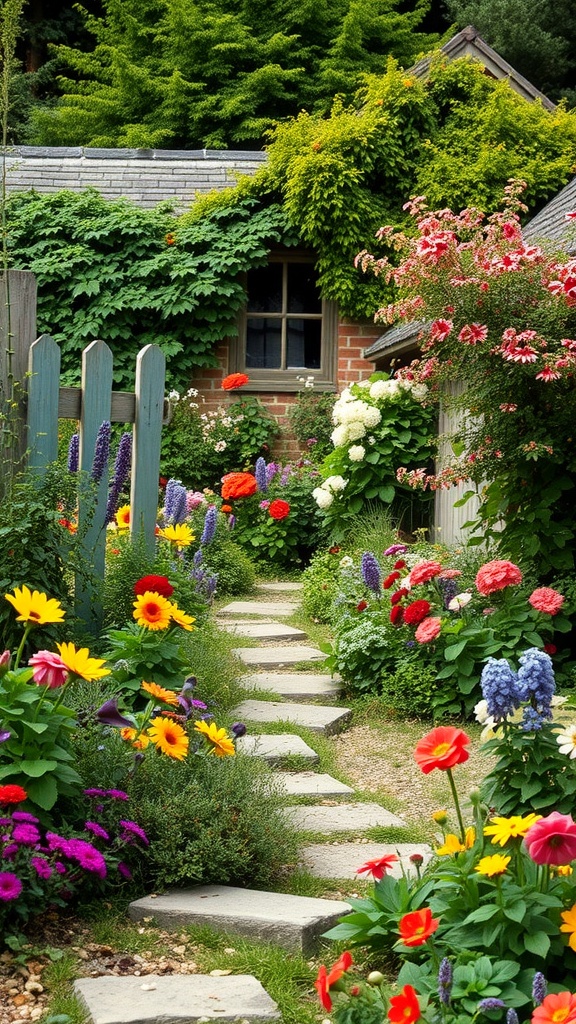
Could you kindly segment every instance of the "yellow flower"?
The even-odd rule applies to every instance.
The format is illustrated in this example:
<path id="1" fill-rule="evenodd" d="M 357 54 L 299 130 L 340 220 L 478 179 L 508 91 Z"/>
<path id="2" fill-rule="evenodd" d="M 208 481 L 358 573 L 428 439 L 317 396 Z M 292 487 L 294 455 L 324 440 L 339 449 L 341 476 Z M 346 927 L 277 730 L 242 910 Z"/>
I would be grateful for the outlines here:
<path id="1" fill-rule="evenodd" d="M 157 748 L 167 755 L 175 759 L 184 760 L 188 752 L 189 739 L 184 729 L 177 723 L 167 718 L 158 716 L 152 719 L 150 727 L 147 731 L 150 738 Z"/>
<path id="2" fill-rule="evenodd" d="M 191 623 L 195 622 L 195 617 L 189 615 L 182 610 L 176 605 L 172 603 L 171 608 L 171 614 L 173 622 L 180 626 L 187 631 L 190 631 L 194 628 Z"/>
<path id="3" fill-rule="evenodd" d="M 508 818 L 504 817 L 494 817 L 490 819 L 492 823 L 484 828 L 484 835 L 492 837 L 491 843 L 503 846 L 512 839 L 521 838 L 525 836 L 530 827 L 538 821 L 543 816 L 531 813 L 524 817 L 516 815 Z"/>
<path id="4" fill-rule="evenodd" d="M 161 700 L 170 705 L 177 706 L 178 704 L 178 699 L 176 693 L 162 687 L 156 683 L 143 681 L 142 684 L 142 689 L 156 699 Z"/>
<path id="5" fill-rule="evenodd" d="M 77 651 L 73 643 L 58 643 L 57 646 L 60 656 L 67 669 L 73 674 L 78 676 L 88 681 L 94 681 L 109 675 L 109 669 L 106 665 L 105 660 L 90 657 L 88 648 L 80 648 Z"/>
<path id="6" fill-rule="evenodd" d="M 138 734 L 138 730 L 128 727 L 120 729 L 120 735 L 122 739 L 131 742 L 133 747 L 136 749 L 144 750 L 149 745 L 150 741 L 149 737 L 143 733 Z"/>
<path id="7" fill-rule="evenodd" d="M 491 877 L 501 874 L 505 872 L 512 857 L 499 854 L 494 854 L 483 858 L 479 861 L 474 870 L 486 876 Z"/>
<path id="8" fill-rule="evenodd" d="M 445 825 L 448 819 L 447 811 L 444 809 L 440 809 L 432 813 L 431 817 L 437 824 L 441 825 Z"/>
<path id="9" fill-rule="evenodd" d="M 127 529 L 130 524 L 130 505 L 124 505 L 119 508 L 115 514 L 116 524 L 119 529 Z"/>
<path id="10" fill-rule="evenodd" d="M 171 525 L 159 530 L 159 535 L 173 544 L 179 549 L 190 545 L 195 540 L 195 536 L 192 532 L 191 528 L 186 524 Z"/>
<path id="11" fill-rule="evenodd" d="M 133 616 L 139 625 L 153 631 L 166 629 L 170 623 L 172 605 L 166 598 L 155 592 L 148 591 L 138 596 L 133 604 L 134 609 Z"/>
<path id="12" fill-rule="evenodd" d="M 574 904 L 570 910 L 562 912 L 560 916 L 564 922 L 560 927 L 560 931 L 569 934 L 568 944 L 572 950 L 576 952 L 576 904 Z"/>
<path id="13" fill-rule="evenodd" d="M 438 856 L 444 856 L 448 855 L 453 856 L 461 852 L 465 851 L 466 847 L 461 842 L 456 835 L 448 833 L 444 837 L 444 844 L 438 848 L 435 851 Z"/>
<path id="14" fill-rule="evenodd" d="M 474 844 L 476 837 L 476 832 L 475 827 L 471 826 L 465 829 L 465 845 L 466 849 L 471 849 Z"/>
<path id="15" fill-rule="evenodd" d="M 557 866 L 552 866 L 551 868 L 552 872 L 558 876 L 569 876 L 573 874 L 573 868 L 569 865 L 559 865 Z"/>
<path id="16" fill-rule="evenodd" d="M 31 592 L 27 586 L 23 584 L 22 588 L 14 587 L 14 594 L 5 594 L 5 599 L 10 602 L 18 613 L 17 621 L 38 625 L 61 622 L 64 618 L 65 613 L 57 599 L 49 599 L 46 594 L 36 591 Z"/>
<path id="17" fill-rule="evenodd" d="M 215 723 L 208 723 L 204 721 L 196 721 L 193 726 L 197 731 L 203 734 L 212 745 L 212 749 L 210 752 L 219 757 L 233 756 L 235 752 L 234 744 L 223 727 L 219 729 Z"/>

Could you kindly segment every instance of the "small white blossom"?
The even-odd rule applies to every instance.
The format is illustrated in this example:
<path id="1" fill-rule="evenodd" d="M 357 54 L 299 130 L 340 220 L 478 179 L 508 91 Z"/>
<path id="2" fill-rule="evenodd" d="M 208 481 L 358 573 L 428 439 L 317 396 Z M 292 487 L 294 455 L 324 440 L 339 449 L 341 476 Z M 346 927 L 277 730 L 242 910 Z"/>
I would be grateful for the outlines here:
<path id="1" fill-rule="evenodd" d="M 334 496 L 327 490 L 321 487 L 320 487 L 313 490 L 312 495 L 318 506 L 322 509 L 328 508 L 334 502 Z"/>
<path id="2" fill-rule="evenodd" d="M 469 603 L 472 599 L 472 594 L 468 592 L 464 592 L 454 596 L 450 601 L 447 608 L 452 611 L 459 611 Z"/>
<path id="3" fill-rule="evenodd" d="M 223 440 L 219 440 L 214 446 L 214 451 L 217 452 L 223 452 L 227 447 L 227 443 Z"/>
<path id="4" fill-rule="evenodd" d="M 352 445 L 348 451 L 348 455 L 349 459 L 353 462 L 359 462 L 363 460 L 365 456 L 365 448 L 361 445 Z"/>
<path id="5" fill-rule="evenodd" d="M 353 559 L 349 556 L 343 556 L 339 563 L 339 566 L 344 569 L 347 568 L 351 568 L 353 565 Z"/>
<path id="6" fill-rule="evenodd" d="M 178 391 L 176 390 L 171 390 L 169 393 L 168 397 L 170 401 L 176 402 L 180 400 L 180 395 Z"/>
<path id="7" fill-rule="evenodd" d="M 194 388 L 191 388 L 187 391 L 186 396 L 190 398 L 196 398 L 198 395 L 198 389 Z"/>
<path id="8" fill-rule="evenodd" d="M 559 752 L 563 754 L 568 755 L 570 759 L 576 759 L 576 724 L 571 724 L 562 732 L 556 736 L 556 741 L 559 745 Z"/>

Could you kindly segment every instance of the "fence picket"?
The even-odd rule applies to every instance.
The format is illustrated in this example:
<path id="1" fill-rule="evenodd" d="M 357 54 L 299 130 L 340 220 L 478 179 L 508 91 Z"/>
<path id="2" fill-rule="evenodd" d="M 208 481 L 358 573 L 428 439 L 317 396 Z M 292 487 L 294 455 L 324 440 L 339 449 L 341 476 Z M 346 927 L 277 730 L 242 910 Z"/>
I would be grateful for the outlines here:
<path id="1" fill-rule="evenodd" d="M 60 348 L 50 335 L 43 335 L 31 345 L 29 353 L 27 391 L 28 391 L 27 442 L 29 468 L 43 476 L 48 464 L 56 460 L 58 452 L 58 411 L 60 368 Z"/>
<path id="2" fill-rule="evenodd" d="M 139 352 L 137 358 L 135 391 L 136 395 L 130 506 L 131 510 L 130 530 L 132 539 L 142 538 L 147 550 L 152 553 L 155 543 L 154 538 L 157 510 L 162 423 L 164 402 L 165 356 L 161 349 L 153 345 L 147 345 Z"/>

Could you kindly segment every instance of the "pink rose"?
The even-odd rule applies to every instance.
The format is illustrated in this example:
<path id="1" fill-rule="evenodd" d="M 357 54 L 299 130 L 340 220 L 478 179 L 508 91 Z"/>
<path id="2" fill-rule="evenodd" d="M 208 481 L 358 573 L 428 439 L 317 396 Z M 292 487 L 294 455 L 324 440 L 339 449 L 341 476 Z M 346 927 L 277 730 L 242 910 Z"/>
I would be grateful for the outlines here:
<path id="1" fill-rule="evenodd" d="M 51 689 L 59 688 L 65 684 L 68 678 L 68 669 L 59 655 L 45 650 L 36 653 L 29 660 L 29 665 L 33 667 L 33 676 L 34 682 L 38 685 L 44 685 Z"/>
<path id="2" fill-rule="evenodd" d="M 530 857 L 536 864 L 559 865 L 565 865 L 576 859 L 576 824 L 570 815 L 565 815 L 558 812 L 553 812 L 546 817 L 542 818 L 529 828 L 525 836 L 525 843 Z"/>
<path id="3" fill-rule="evenodd" d="M 432 641 L 437 638 L 441 631 L 442 621 L 439 617 L 427 617 L 418 626 L 415 632 L 415 639 L 420 643 L 427 643 Z"/>

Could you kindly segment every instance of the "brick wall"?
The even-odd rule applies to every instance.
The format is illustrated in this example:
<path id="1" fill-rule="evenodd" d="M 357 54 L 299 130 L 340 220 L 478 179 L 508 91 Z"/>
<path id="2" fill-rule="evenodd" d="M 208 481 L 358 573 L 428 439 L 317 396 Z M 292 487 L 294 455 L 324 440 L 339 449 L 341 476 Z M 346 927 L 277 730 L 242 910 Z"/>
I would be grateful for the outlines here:
<path id="1" fill-rule="evenodd" d="M 371 375 L 375 371 L 373 362 L 362 358 L 363 351 L 371 345 L 382 333 L 382 328 L 371 322 L 356 322 L 345 320 L 338 324 L 338 391 L 342 390 L 347 384 L 354 383 Z"/>

